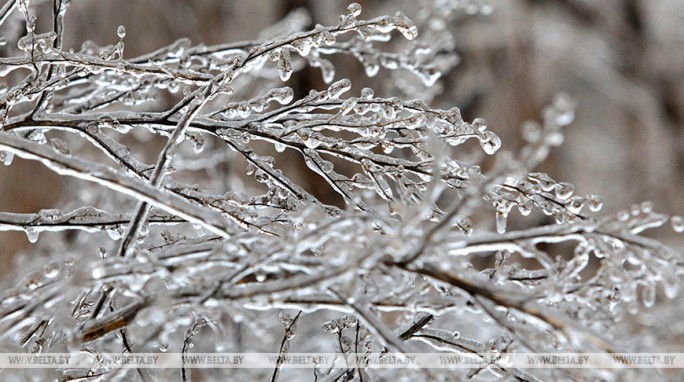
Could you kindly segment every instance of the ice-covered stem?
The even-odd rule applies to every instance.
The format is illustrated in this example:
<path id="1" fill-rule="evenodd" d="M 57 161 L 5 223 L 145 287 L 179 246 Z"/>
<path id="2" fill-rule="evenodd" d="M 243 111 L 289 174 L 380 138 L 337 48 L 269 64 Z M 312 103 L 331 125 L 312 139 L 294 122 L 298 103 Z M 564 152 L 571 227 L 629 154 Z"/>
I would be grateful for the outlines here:
<path id="1" fill-rule="evenodd" d="M 52 46 L 56 51 L 61 51 L 63 42 L 64 26 L 63 22 L 65 13 L 71 2 L 71 0 L 53 0 L 52 8 L 54 40 Z M 49 101 L 54 96 L 54 89 L 48 88 L 42 92 L 31 113 L 31 115 L 35 114 L 36 112 L 45 110 Z M 49 65 L 45 77 L 45 82 L 50 82 L 54 75 L 60 76 L 63 70 L 63 69 L 55 65 Z"/>
<path id="2" fill-rule="evenodd" d="M 18 213 L 0 213 L 0 231 L 22 231 L 35 233 L 46 232 L 52 232 L 68 230 L 78 230 L 89 232 L 105 231 L 114 239 L 118 238 L 122 232 L 120 232 L 121 226 L 130 222 L 130 216 L 119 214 L 113 214 L 91 207 L 82 207 L 73 211 L 67 212 L 56 209 L 45 209 L 35 213 L 24 214 Z M 153 225 L 173 225 L 185 222 L 185 220 L 175 215 L 156 211 L 149 217 L 148 222 Z"/>
<path id="3" fill-rule="evenodd" d="M 174 148 L 183 140 L 185 132 L 193 118 L 197 115 L 202 107 L 208 102 L 211 90 L 213 90 L 211 86 L 208 86 L 195 94 L 196 98 L 189 98 L 190 101 L 187 109 L 178 122 L 176 126 L 159 155 L 157 162 L 149 179 L 149 183 L 155 190 L 161 187 L 167 165 L 172 160 Z M 129 225 L 118 250 L 118 255 L 122 257 L 129 253 L 131 242 L 137 239 L 140 233 L 140 229 L 147 219 L 151 207 L 146 201 L 141 201 L 136 208 L 133 219 Z"/>
<path id="4" fill-rule="evenodd" d="M 202 328 L 208 324 L 208 321 L 203 317 L 199 317 L 193 324 L 191 328 L 186 332 L 181 351 L 182 357 L 181 376 L 181 380 L 184 382 L 188 381 L 190 379 L 190 375 L 188 371 L 185 366 L 185 356 L 190 349 L 194 346 L 192 342 L 192 338 L 199 333 Z"/>
<path id="5" fill-rule="evenodd" d="M 285 328 L 285 332 L 281 341 L 278 353 L 279 353 L 273 373 L 271 378 L 271 382 L 275 382 L 279 375 L 280 370 L 285 360 L 285 356 L 289 351 L 289 341 L 295 336 L 297 321 L 303 312 L 300 309 L 293 319 L 286 313 L 282 311 L 279 315 L 279 319 Z"/>
<path id="6" fill-rule="evenodd" d="M 491 352 L 485 351 L 485 344 L 477 340 L 463 338 L 458 332 L 453 332 L 440 329 L 425 328 L 408 337 L 408 340 L 421 341 L 438 350 L 467 354 L 478 359 L 482 362 L 486 359 L 491 359 Z M 504 366 L 496 361 L 489 366 L 502 371 L 512 378 L 518 381 L 541 382 L 542 380 L 527 372 L 522 369 Z"/>
<path id="7" fill-rule="evenodd" d="M 314 44 L 313 36 L 320 36 L 323 40 L 328 36 L 353 30 L 380 26 L 391 29 L 397 28 L 408 38 L 414 38 L 416 33 L 415 28 L 408 19 L 397 13 L 393 24 L 385 18 L 380 18 L 367 22 L 357 22 L 355 18 L 360 12 L 360 6 L 354 3 L 349 6 L 348 15 L 341 18 L 338 27 L 319 28 L 307 33 L 293 35 L 283 42 L 278 40 L 253 48 L 245 58 L 236 58 L 232 67 L 216 76 L 208 83 L 185 98 L 167 113 L 167 117 L 183 110 L 184 113 L 179 121 L 161 152 L 149 181 L 153 188 L 160 188 L 166 170 L 166 166 L 172 158 L 174 149 L 184 138 L 185 132 L 193 119 L 207 102 L 228 85 L 242 72 L 249 71 L 251 63 L 279 49 L 278 70 L 282 80 L 286 81 L 292 72 L 288 49 L 283 47 L 291 47 L 299 50 L 302 55 L 307 55 L 311 47 L 305 47 L 301 44 Z M 130 249 L 131 242 L 136 239 L 149 211 L 149 205 L 143 201 L 137 207 L 133 218 L 121 243 L 118 253 L 121 257 L 126 256 Z"/>
<path id="8" fill-rule="evenodd" d="M 2 7 L 0 9 L 0 26 L 4 23 L 9 16 L 16 7 L 19 0 L 8 0 L 8 1 L 4 3 Z"/>
<path id="9" fill-rule="evenodd" d="M 457 274 L 441 269 L 433 264 L 423 264 L 419 266 L 413 265 L 406 265 L 399 264 L 398 266 L 404 270 L 426 276 L 435 280 L 449 284 L 474 296 L 478 296 L 486 299 L 497 305 L 502 306 L 516 310 L 541 320 L 558 333 L 563 333 L 569 340 L 574 332 L 580 332 L 595 345 L 600 347 L 603 351 L 610 352 L 615 352 L 616 347 L 598 334 L 592 333 L 588 328 L 577 328 L 576 325 L 556 314 L 551 313 L 533 303 L 534 299 L 530 296 L 525 296 L 513 295 L 509 292 L 502 290 L 498 290 L 482 284 L 478 285 L 472 282 L 459 277 Z"/>
<path id="10" fill-rule="evenodd" d="M 123 175 L 110 167 L 98 164 L 84 162 L 80 160 L 62 155 L 42 145 L 4 133 L 0 135 L 0 148 L 25 159 L 38 161 L 57 173 L 62 175 L 71 176 L 99 184 L 118 192 L 129 195 L 139 200 L 145 201 L 158 208 L 180 217 L 188 221 L 202 226 L 211 232 L 224 237 L 231 237 L 234 230 L 221 215 L 197 206 L 175 195 L 158 190 L 139 180 Z"/>
<path id="11" fill-rule="evenodd" d="M 151 298 L 142 298 L 119 309 L 114 310 L 98 319 L 87 321 L 76 333 L 78 342 L 87 342 L 92 341 L 106 334 L 127 326 L 130 322 L 134 320 L 139 311 L 148 306 L 151 302 Z"/>

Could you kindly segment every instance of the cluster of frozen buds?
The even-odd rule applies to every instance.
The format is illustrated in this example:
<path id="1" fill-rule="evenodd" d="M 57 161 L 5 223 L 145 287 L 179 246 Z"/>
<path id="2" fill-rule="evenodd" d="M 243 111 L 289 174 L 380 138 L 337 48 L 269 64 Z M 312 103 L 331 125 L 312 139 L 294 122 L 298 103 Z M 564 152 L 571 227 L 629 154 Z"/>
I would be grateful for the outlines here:
<path id="1" fill-rule="evenodd" d="M 557 182 L 546 173 L 530 173 L 525 179 L 517 180 L 513 178 L 507 178 L 503 184 L 493 186 L 487 193 L 485 197 L 496 210 L 496 225 L 498 233 L 506 233 L 506 221 L 511 210 L 516 206 L 521 215 L 526 216 L 530 214 L 534 208 L 538 208 L 546 215 L 554 217 L 558 224 L 569 223 L 585 219 L 587 218 L 581 213 L 586 206 L 592 212 L 597 212 L 602 208 L 603 204 L 602 198 L 597 195 L 590 195 L 582 196 L 574 194 L 575 189 L 572 184 L 564 182 Z"/>

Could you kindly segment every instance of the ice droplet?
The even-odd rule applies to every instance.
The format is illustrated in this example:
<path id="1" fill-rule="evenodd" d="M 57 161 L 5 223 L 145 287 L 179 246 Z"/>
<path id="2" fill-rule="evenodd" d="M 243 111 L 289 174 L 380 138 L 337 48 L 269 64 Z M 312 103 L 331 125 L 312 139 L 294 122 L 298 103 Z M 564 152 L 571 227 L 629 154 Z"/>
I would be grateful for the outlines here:
<path id="1" fill-rule="evenodd" d="M 159 350 L 162 352 L 166 352 L 168 350 L 169 346 L 169 344 L 167 343 L 160 343 L 159 346 Z"/>
<path id="2" fill-rule="evenodd" d="M 109 236 L 112 240 L 117 240 L 121 239 L 122 235 L 122 232 L 117 225 L 112 227 L 110 227 L 106 228 L 106 231 Z"/>
<path id="3" fill-rule="evenodd" d="M 652 212 L 653 212 L 653 203 L 650 201 L 645 201 L 640 204 L 640 209 L 643 213 L 648 214 Z"/>
<path id="4" fill-rule="evenodd" d="M 74 257 L 70 256 L 68 256 L 64 258 L 64 262 L 65 266 L 70 267 L 71 267 L 75 264 L 75 260 Z"/>
<path id="5" fill-rule="evenodd" d="M 59 266 L 60 265 L 55 262 L 51 262 L 43 266 L 43 272 L 44 276 L 51 279 L 56 277 L 59 273 Z"/>
<path id="6" fill-rule="evenodd" d="M 564 93 L 559 93 L 554 97 L 553 102 L 553 107 L 555 112 L 555 116 L 554 121 L 558 126 L 566 126 L 570 124 L 574 120 L 575 116 L 575 102 L 568 94 Z"/>
<path id="7" fill-rule="evenodd" d="M 366 87 L 367 88 L 363 88 L 361 92 L 361 98 L 364 99 L 369 100 L 373 98 L 374 94 L 374 93 L 373 89 Z"/>
<path id="8" fill-rule="evenodd" d="M 289 314 L 283 311 L 280 311 L 278 315 L 278 319 L 283 325 L 287 326 L 291 325 L 293 320 Z"/>
<path id="9" fill-rule="evenodd" d="M 477 118 L 473 120 L 472 125 L 472 126 L 480 132 L 484 132 L 485 131 L 487 127 L 487 123 L 485 119 L 483 118 Z"/>
<path id="10" fill-rule="evenodd" d="M 483 3 L 480 8 L 480 13 L 485 16 L 490 15 L 493 13 L 494 9 L 492 5 L 488 3 Z"/>
<path id="11" fill-rule="evenodd" d="M 642 293 L 642 300 L 645 307 L 648 308 L 655 306 L 656 296 L 656 287 L 654 282 L 648 282 L 643 286 Z"/>
<path id="12" fill-rule="evenodd" d="M 347 13 L 355 17 L 360 15 L 362 11 L 362 6 L 357 3 L 351 3 L 347 8 Z"/>
<path id="13" fill-rule="evenodd" d="M 41 286 L 42 282 L 43 283 L 42 279 L 42 275 L 36 272 L 37 273 L 32 273 L 27 276 L 26 281 L 26 288 L 29 290 L 34 290 Z"/>
<path id="14" fill-rule="evenodd" d="M 678 215 L 676 216 L 672 216 L 670 220 L 672 228 L 675 232 L 680 233 L 684 232 L 684 217 Z"/>
<path id="15" fill-rule="evenodd" d="M 117 36 L 121 39 L 123 39 L 126 35 L 126 30 L 124 26 L 123 25 L 119 25 L 117 29 Z"/>
<path id="16" fill-rule="evenodd" d="M 602 209 L 603 205 L 603 201 L 601 197 L 597 195 L 587 195 L 587 200 L 589 208 L 592 212 L 596 212 Z"/>
<path id="17" fill-rule="evenodd" d="M 525 121 L 522 126 L 522 130 L 524 139 L 529 142 L 534 142 L 538 141 L 542 134 L 542 128 L 537 122 L 531 121 Z"/>
<path id="18" fill-rule="evenodd" d="M 501 141 L 499 137 L 494 133 L 490 131 L 485 131 L 480 139 L 480 143 L 482 147 L 486 154 L 491 155 L 495 154 L 501 146 Z"/>
<path id="19" fill-rule="evenodd" d="M 285 49 L 281 49 L 280 55 L 278 59 L 277 68 L 279 76 L 282 81 L 287 81 L 290 77 L 292 73 L 292 65 L 289 50 Z"/>
<path id="20" fill-rule="evenodd" d="M 579 214 L 584 206 L 586 200 L 582 197 L 578 196 L 573 196 L 565 205 L 565 206 L 571 213 L 575 214 Z"/>
<path id="21" fill-rule="evenodd" d="M 561 182 L 555 185 L 555 193 L 556 197 L 560 200 L 565 200 L 571 197 L 574 191 L 574 185 L 573 185 L 569 183 Z"/>

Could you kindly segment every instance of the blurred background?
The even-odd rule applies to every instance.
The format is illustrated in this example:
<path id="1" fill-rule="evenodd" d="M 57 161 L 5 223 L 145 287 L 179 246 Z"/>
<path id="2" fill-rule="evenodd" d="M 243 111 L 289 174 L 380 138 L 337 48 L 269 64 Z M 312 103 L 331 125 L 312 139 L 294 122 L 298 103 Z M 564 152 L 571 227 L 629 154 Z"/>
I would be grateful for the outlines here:
<path id="1" fill-rule="evenodd" d="M 445 53 L 459 56 L 458 65 L 447 68 L 434 91 L 414 89 L 420 85 L 392 88 L 387 76 L 401 76 L 400 81 L 415 82 L 411 74 L 383 69 L 374 78 L 367 78 L 360 63 L 347 57 L 337 58 L 337 78 L 350 77 L 357 91 L 363 86 L 373 87 L 380 96 L 395 95 L 408 98 L 420 96 L 435 108 L 460 107 L 466 122 L 482 116 L 505 143 L 502 149 L 514 151 L 522 144 L 521 125 L 528 120 L 540 120 L 541 111 L 559 91 L 566 92 L 579 103 L 575 122 L 565 130 L 565 141 L 540 168 L 557 180 L 575 183 L 579 194 L 595 193 L 604 196 L 606 213 L 613 213 L 644 200 L 653 201 L 656 211 L 684 214 L 684 16 L 684 3 L 680 0 L 499 0 L 486 4 L 480 1 L 433 0 L 359 1 L 363 8 L 362 19 L 402 11 L 417 22 L 421 33 L 433 39 L 447 39 Z M 117 26 L 126 26 L 125 57 L 132 57 L 155 50 L 184 36 L 196 43 L 212 44 L 258 39 L 260 32 L 297 9 L 304 8 L 310 16 L 309 26 L 335 24 L 339 15 L 345 12 L 348 2 L 329 0 L 232 0 L 154 0 L 122 1 L 91 0 L 73 2 L 65 18 L 65 48 L 79 50 L 84 40 L 91 40 L 101 46 L 117 43 Z M 40 165 L 16 158 L 12 166 L 0 166 L 0 210 L 11 212 L 35 212 L 43 208 L 59 208 L 63 180 Z M 288 82 L 300 96 L 312 88 L 325 88 L 318 69 L 303 69 Z M 0 252 L 5 260 L 29 245 L 24 233 L 0 232 Z M 16 55 L 14 43 L 23 32 L 21 23 L 6 23 L 0 29 L 8 44 L 0 47 L 0 56 Z M 51 30 L 50 2 L 37 3 L 38 30 Z M 334 198 L 316 176 L 307 187 L 323 200 Z M 670 244 L 684 248 L 682 238 L 662 232 Z"/>

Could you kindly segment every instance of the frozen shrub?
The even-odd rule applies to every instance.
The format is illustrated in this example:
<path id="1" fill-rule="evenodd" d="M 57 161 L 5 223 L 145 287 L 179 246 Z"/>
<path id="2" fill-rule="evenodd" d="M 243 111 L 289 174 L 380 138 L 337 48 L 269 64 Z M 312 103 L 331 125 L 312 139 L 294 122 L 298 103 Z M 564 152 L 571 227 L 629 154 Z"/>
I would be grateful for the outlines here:
<path id="1" fill-rule="evenodd" d="M 39 162 L 65 178 L 63 207 L 29 214 L 0 213 L 0 229 L 24 231 L 34 246 L 16 260 L 16 281 L 0 301 L 0 331 L 6 351 L 47 352 L 264 352 L 313 351 L 345 353 L 381 353 L 456 352 L 482 358 L 493 353 L 614 352 L 650 345 L 648 337 L 621 338 L 618 324 L 659 303 L 658 288 L 664 288 L 663 304 L 678 294 L 683 263 L 679 252 L 641 233 L 671 223 L 676 232 L 684 231 L 683 218 L 655 212 L 647 201 L 613 216 L 601 215 L 602 197 L 577 193 L 573 185 L 534 169 L 563 141 L 563 128 L 573 122 L 576 100 L 560 92 L 536 121 L 522 126 L 526 144 L 518 153 L 500 152 L 502 141 L 482 117 L 465 122 L 458 108 L 436 109 L 429 105 L 441 75 L 459 63 L 450 34 L 417 33 L 430 19 L 415 23 L 402 13 L 365 19 L 358 4 L 351 4 L 336 24 L 303 31 L 299 16 L 273 27 L 282 33 L 276 38 L 211 46 L 193 45 L 186 38 L 142 56 L 125 59 L 126 28 L 116 28 L 117 43 L 102 48 L 87 40 L 79 52 L 62 50 L 63 20 L 70 1 L 54 1 L 54 30 L 39 34 L 29 1 L 8 1 L 0 15 L 2 22 L 27 25 L 11 56 L 0 58 L 0 157 L 6 166 L 16 157 Z M 275 378 L 287 373 L 325 380 L 500 378 L 506 380 L 618 380 L 654 370 L 524 370 L 493 364 L 483 369 L 343 369 L 282 370 L 280 360 L 275 369 L 147 370 L 101 368 L 56 371 L 58 379 L 190 378 L 191 371 L 206 377 L 231 376 Z M 380 97 L 371 89 L 336 76 L 332 55 L 354 56 L 367 76 L 386 75 L 402 93 L 424 98 Z M 318 67 L 326 87 L 299 97 L 286 85 L 292 74 L 306 66 Z M 433 1 L 431 22 L 445 22 L 457 12 L 489 14 L 490 6 L 473 0 L 445 10 L 448 2 Z M 318 197 L 287 170 L 315 176 L 340 197 L 340 204 Z M 531 214 L 548 216 L 547 225 L 510 229 L 509 216 L 521 221 Z M 27 370 L 18 378 L 45 378 L 46 370 Z"/>

